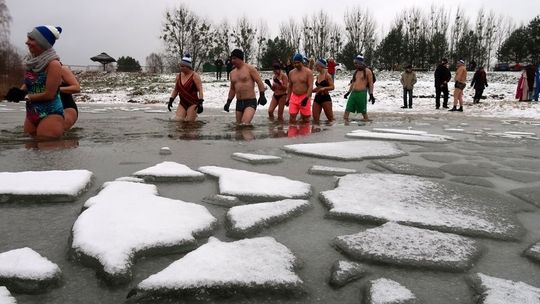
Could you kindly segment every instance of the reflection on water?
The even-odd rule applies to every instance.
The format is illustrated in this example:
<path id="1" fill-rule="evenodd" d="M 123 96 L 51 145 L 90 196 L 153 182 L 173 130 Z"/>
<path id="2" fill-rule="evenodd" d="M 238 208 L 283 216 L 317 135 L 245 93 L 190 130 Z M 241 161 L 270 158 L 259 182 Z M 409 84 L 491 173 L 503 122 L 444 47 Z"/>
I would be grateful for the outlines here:
<path id="1" fill-rule="evenodd" d="M 57 150 L 70 149 L 75 148 L 79 146 L 79 138 L 61 138 L 63 139 L 47 140 L 39 140 L 33 139 L 25 144 L 25 148 L 27 149 L 44 150 L 42 151 L 51 150 Z"/>

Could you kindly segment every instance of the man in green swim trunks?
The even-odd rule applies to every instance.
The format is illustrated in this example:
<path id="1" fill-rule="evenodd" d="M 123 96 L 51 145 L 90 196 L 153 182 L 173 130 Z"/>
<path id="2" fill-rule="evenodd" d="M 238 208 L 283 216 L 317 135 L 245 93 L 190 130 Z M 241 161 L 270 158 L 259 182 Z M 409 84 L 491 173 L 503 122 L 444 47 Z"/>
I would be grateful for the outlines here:
<path id="1" fill-rule="evenodd" d="M 350 85 L 349 91 L 345 94 L 345 98 L 348 98 L 345 112 L 344 113 L 344 120 L 349 122 L 349 113 L 361 113 L 363 116 L 363 121 L 370 121 L 367 114 L 367 110 L 368 92 L 369 94 L 369 99 L 373 104 L 375 101 L 373 94 L 373 72 L 366 66 L 363 55 L 358 55 L 354 60 L 356 70 Z"/>

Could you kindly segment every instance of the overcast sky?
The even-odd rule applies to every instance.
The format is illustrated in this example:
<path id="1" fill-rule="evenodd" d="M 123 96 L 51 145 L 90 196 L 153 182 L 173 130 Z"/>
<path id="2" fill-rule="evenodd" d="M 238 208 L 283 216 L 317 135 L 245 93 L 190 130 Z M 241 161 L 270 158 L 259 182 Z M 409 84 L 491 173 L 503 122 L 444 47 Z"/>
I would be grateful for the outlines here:
<path id="1" fill-rule="evenodd" d="M 261 19 L 266 21 L 273 37 L 278 34 L 279 24 L 295 17 L 300 21 L 302 16 L 323 10 L 328 13 L 334 22 L 342 24 L 344 12 L 353 7 L 369 8 L 378 25 L 378 29 L 388 30 L 389 25 L 396 15 L 405 9 L 416 7 L 428 11 L 431 5 L 439 2 L 431 0 L 295 0 L 272 0 L 268 1 L 252 0 L 187 0 L 183 1 L 165 0 L 94 0 L 90 1 L 76 0 L 5 0 L 12 18 L 11 29 L 11 42 L 23 52 L 26 52 L 26 34 L 35 26 L 44 24 L 61 26 L 63 30 L 61 37 L 55 44 L 55 48 L 66 65 L 95 65 L 89 58 L 102 52 L 106 52 L 113 57 L 132 56 L 144 66 L 146 56 L 153 52 L 161 52 L 164 46 L 159 39 L 165 11 L 177 7 L 181 3 L 186 4 L 192 11 L 216 24 L 226 19 L 233 25 L 241 15 L 246 15 L 255 24 Z M 511 17 L 518 23 L 528 23 L 531 19 L 540 14 L 540 0 L 453 0 L 444 2 L 447 9 L 455 11 L 458 5 L 465 9 L 469 17 L 474 20 L 479 9 L 492 10 L 495 14 Z"/>

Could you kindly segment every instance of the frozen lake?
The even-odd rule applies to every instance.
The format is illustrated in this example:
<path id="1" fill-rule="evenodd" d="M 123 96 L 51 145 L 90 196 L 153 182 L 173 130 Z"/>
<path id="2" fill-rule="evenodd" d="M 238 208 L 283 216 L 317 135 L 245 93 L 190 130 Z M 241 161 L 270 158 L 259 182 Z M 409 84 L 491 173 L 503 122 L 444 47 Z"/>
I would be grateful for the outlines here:
<path id="1" fill-rule="evenodd" d="M 134 260 L 132 280 L 127 283 L 112 286 L 96 275 L 96 271 L 70 258 L 71 230 L 86 201 L 97 194 L 104 183 L 165 161 L 174 161 L 195 169 L 204 166 L 218 166 L 274 175 L 310 184 L 312 193 L 308 199 L 312 206 L 299 215 L 261 230 L 255 236 L 270 236 L 285 246 L 299 259 L 301 266 L 296 273 L 304 282 L 304 293 L 300 295 L 229 295 L 225 298 L 155 299 L 139 303 L 359 303 L 363 298 L 368 281 L 383 278 L 394 280 L 409 289 L 421 303 L 443 304 L 452 303 L 465 304 L 474 303 L 472 291 L 468 284 L 468 274 L 481 273 L 540 287 L 540 265 L 521 255 L 523 251 L 540 240 L 540 210 L 508 193 L 512 190 L 527 187 L 540 187 L 540 179 L 535 177 L 540 165 L 540 147 L 538 121 L 524 119 L 482 118 L 432 111 L 427 114 L 379 112 L 374 109 L 370 116 L 374 121 L 363 126 L 354 122 L 345 126 L 340 118 L 335 125 L 305 126 L 298 127 L 266 121 L 265 111 L 258 111 L 253 128 L 236 128 L 233 114 L 206 107 L 198 122 L 189 125 L 169 121 L 164 105 L 79 104 L 80 119 L 75 128 L 60 141 L 36 143 L 21 134 L 25 105 L 1 103 L 0 116 L 0 172 L 85 169 L 94 173 L 91 188 L 75 201 L 66 203 L 14 202 L 0 204 L 0 252 L 23 247 L 30 247 L 59 266 L 62 271 L 62 286 L 37 295 L 11 293 L 19 303 L 123 303 L 131 289 L 149 276 L 158 272 L 182 257 L 184 253 L 157 253 Z M 344 218 L 329 216 L 328 206 L 321 202 L 320 193 L 337 188 L 334 176 L 307 174 L 312 165 L 353 169 L 360 173 L 394 173 L 401 170 L 400 163 L 382 162 L 378 158 L 358 161 L 347 161 L 288 153 L 281 148 L 286 145 L 348 141 L 346 134 L 360 129 L 371 131 L 375 128 L 421 131 L 452 137 L 450 141 L 438 143 L 391 141 L 407 154 L 391 160 L 440 170 L 441 177 L 431 179 L 449 184 L 481 201 L 485 191 L 506 198 L 523 230 L 516 240 L 505 240 L 495 237 L 466 236 L 477 242 L 482 254 L 467 271 L 452 272 L 355 259 L 338 250 L 333 244 L 335 237 L 354 234 L 380 225 L 381 220 Z M 223 242 L 238 240 L 227 233 L 225 222 L 227 208 L 207 203 L 206 197 L 219 193 L 217 180 L 207 177 L 203 182 L 155 182 L 160 196 L 201 204 L 219 221 L 212 235 Z M 339 260 L 357 261 L 366 264 L 371 274 L 336 290 L 328 284 L 332 264 Z M 281 156 L 283 161 L 256 165 L 236 160 L 230 156 L 236 152 Z M 422 175 L 423 170 L 413 167 L 407 174 Z M 161 147 L 170 147 L 171 155 L 159 154 Z M 385 185 L 380 184 L 380 192 L 384 197 Z M 363 189 L 358 189 L 358 196 L 362 197 Z"/>

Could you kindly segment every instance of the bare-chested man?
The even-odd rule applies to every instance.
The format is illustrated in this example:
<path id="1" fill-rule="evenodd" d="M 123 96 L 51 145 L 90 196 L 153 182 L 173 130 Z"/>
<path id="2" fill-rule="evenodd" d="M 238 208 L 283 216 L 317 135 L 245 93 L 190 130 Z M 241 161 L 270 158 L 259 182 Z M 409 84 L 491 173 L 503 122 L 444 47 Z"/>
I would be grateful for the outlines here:
<path id="1" fill-rule="evenodd" d="M 296 123 L 297 114 L 300 112 L 303 122 L 309 122 L 311 115 L 311 97 L 313 86 L 313 76 L 312 71 L 303 65 L 303 56 L 300 54 L 294 54 L 293 61 L 294 69 L 289 72 L 289 85 L 287 91 L 287 99 L 289 106 L 289 123 Z"/>
<path id="2" fill-rule="evenodd" d="M 457 67 L 455 77 L 455 81 L 454 98 L 453 107 L 450 111 L 456 111 L 463 112 L 463 90 L 466 86 L 467 71 L 465 67 L 465 62 L 462 60 L 458 60 Z M 459 108 L 456 108 L 458 104 L 459 102 Z"/>
<path id="3" fill-rule="evenodd" d="M 236 122 L 243 125 L 250 125 L 255 113 L 258 104 L 265 105 L 267 101 L 264 94 L 265 88 L 260 76 L 254 66 L 244 63 L 244 52 L 238 49 L 234 49 L 231 54 L 231 62 L 234 67 L 230 74 L 230 80 L 231 82 L 227 102 L 224 107 L 225 111 L 229 112 L 230 103 L 236 96 Z M 254 87 L 255 83 L 257 84 L 260 96 L 257 102 Z"/>
<path id="4" fill-rule="evenodd" d="M 362 55 L 355 56 L 354 62 L 356 70 L 350 85 L 349 90 L 345 95 L 345 99 L 348 97 L 345 113 L 344 111 L 344 120 L 349 121 L 349 113 L 361 113 L 363 116 L 363 121 L 370 121 L 367 114 L 367 109 L 368 93 L 369 91 L 369 99 L 373 104 L 375 101 L 373 94 L 373 74 L 371 70 L 367 68 Z"/>

